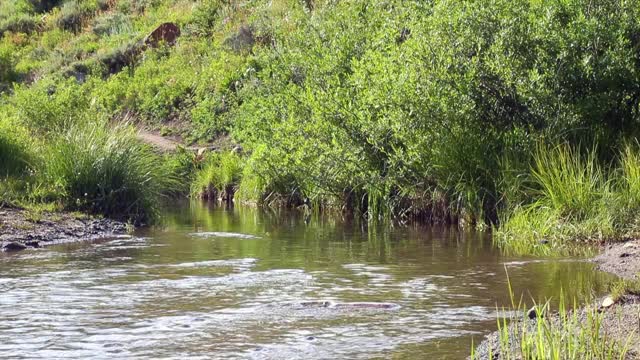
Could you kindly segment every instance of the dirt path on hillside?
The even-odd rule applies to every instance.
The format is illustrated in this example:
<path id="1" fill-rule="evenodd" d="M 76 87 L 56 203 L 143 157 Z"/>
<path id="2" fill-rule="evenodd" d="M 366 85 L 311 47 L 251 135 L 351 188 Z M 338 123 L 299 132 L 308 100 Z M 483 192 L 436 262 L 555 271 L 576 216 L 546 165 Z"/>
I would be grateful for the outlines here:
<path id="1" fill-rule="evenodd" d="M 171 152 L 176 150 L 180 146 L 185 146 L 182 142 L 149 132 L 141 129 L 138 133 L 138 138 L 142 141 L 162 151 L 167 152 Z"/>
<path id="2" fill-rule="evenodd" d="M 165 137 L 155 133 L 145 130 L 139 130 L 137 137 L 142 141 L 163 152 L 174 152 L 179 148 L 183 148 L 189 151 L 200 154 L 205 151 L 215 151 L 224 146 L 217 144 L 210 144 L 199 146 L 187 146 L 180 138 L 174 137 Z"/>

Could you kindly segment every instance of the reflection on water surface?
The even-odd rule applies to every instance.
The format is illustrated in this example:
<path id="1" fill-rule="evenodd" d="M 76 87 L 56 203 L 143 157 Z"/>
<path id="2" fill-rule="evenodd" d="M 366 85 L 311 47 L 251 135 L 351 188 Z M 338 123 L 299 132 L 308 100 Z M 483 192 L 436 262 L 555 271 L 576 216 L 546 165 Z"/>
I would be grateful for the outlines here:
<path id="1" fill-rule="evenodd" d="M 194 205 L 168 213 L 164 228 L 141 230 L 131 238 L 55 247 L 0 256 L 0 358 L 213 358 L 284 359 L 459 358 L 469 355 L 472 337 L 476 343 L 496 326 L 497 308 L 509 304 L 505 266 L 517 294 L 527 299 L 557 298 L 562 288 L 567 297 L 580 299 L 604 289 L 610 276 L 594 272 L 591 264 L 581 261 L 506 258 L 493 248 L 489 235 L 415 226 L 406 228 L 366 227 L 333 219 L 307 219 L 290 214 L 275 214 L 242 208 L 226 210 Z M 370 307 L 357 305 L 365 302 L 390 303 L 397 306 Z"/>

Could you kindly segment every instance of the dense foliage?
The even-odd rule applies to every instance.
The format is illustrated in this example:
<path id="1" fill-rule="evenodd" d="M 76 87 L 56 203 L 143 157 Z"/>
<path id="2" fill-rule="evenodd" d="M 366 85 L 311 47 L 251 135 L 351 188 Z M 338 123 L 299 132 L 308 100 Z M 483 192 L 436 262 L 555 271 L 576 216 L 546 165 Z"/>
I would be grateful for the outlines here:
<path id="1" fill-rule="evenodd" d="M 0 85 L 3 121 L 37 135 L 36 143 L 57 144 L 57 134 L 87 124 L 133 120 L 137 126 L 180 137 L 190 142 L 240 143 L 244 159 L 222 154 L 198 162 L 193 194 L 236 193 L 237 200 L 341 209 L 373 218 L 417 218 L 433 221 L 492 223 L 511 221 L 536 206 L 553 209 L 557 222 L 574 219 L 576 212 L 557 209 L 558 196 L 575 197 L 566 206 L 594 203 L 587 193 L 557 194 L 555 188 L 573 178 L 545 173 L 544 154 L 561 143 L 568 147 L 566 155 L 595 166 L 585 177 L 602 176 L 591 188 L 566 191 L 599 191 L 623 170 L 637 165 L 638 157 L 630 144 L 637 134 L 640 93 L 640 2 L 636 0 L 609 1 L 559 0 L 404 1 L 192 0 L 73 0 L 53 1 L 1 0 L 0 7 Z M 139 50 L 140 40 L 162 22 L 175 22 L 183 31 L 176 45 Z M 22 159 L 19 133 L 14 140 L 1 142 Z M 618 216 L 634 220 L 637 204 L 626 204 Z M 3 172 L 13 176 L 22 160 L 11 160 Z"/>

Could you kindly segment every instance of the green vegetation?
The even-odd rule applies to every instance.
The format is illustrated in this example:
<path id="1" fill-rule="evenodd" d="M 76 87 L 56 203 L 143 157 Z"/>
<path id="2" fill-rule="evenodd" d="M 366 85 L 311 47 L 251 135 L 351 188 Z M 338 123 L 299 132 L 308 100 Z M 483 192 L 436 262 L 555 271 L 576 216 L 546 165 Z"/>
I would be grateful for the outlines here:
<path id="1" fill-rule="evenodd" d="M 58 134 L 48 134 L 31 145 L 30 149 L 10 148 L 13 144 L 9 142 L 2 153 L 8 165 L 13 163 L 13 171 L 2 178 L 0 189 L 4 202 L 36 209 L 47 203 L 59 208 L 70 210 L 79 210 L 94 214 L 101 214 L 138 223 L 148 223 L 156 218 L 162 198 L 178 187 L 176 177 L 179 168 L 174 161 L 168 161 L 157 155 L 147 146 L 137 141 L 133 128 L 127 124 L 112 126 L 92 121 L 90 125 L 75 124 Z"/>
<path id="2" fill-rule="evenodd" d="M 584 155 L 565 145 L 552 148 L 539 148 L 535 154 L 528 188 L 533 202 L 522 205 L 507 213 L 506 217 L 497 233 L 497 240 L 506 248 L 517 253 L 534 253 L 548 255 L 571 251 L 577 241 L 588 243 L 616 240 L 635 237 L 638 233 L 638 198 L 636 194 L 636 188 L 640 178 L 640 159 L 637 145 L 627 145 L 614 162 L 619 167 L 603 167 L 596 157 L 594 150 L 586 151 Z"/>
<path id="3" fill-rule="evenodd" d="M 603 315 L 594 308 L 579 310 L 570 310 L 561 302 L 557 313 L 550 320 L 542 316 L 552 311 L 548 302 L 541 305 L 534 306 L 533 310 L 536 314 L 535 322 L 524 321 L 508 323 L 507 319 L 498 320 L 499 352 L 502 359 L 598 359 L 603 360 L 624 359 L 628 349 L 628 343 L 622 342 L 606 336 L 602 330 Z M 517 311 L 527 319 L 528 311 L 520 307 Z M 472 352 L 471 358 L 475 359 L 475 353 Z M 489 358 L 493 358 L 493 354 L 489 354 Z"/>
<path id="4" fill-rule="evenodd" d="M 150 194 L 187 192 L 200 197 L 234 196 L 239 201 L 345 211 L 372 219 L 394 219 L 499 226 L 498 242 L 520 252 L 551 253 L 575 240 L 605 240 L 634 234 L 640 208 L 639 152 L 633 144 L 638 131 L 640 68 L 637 50 L 640 45 L 640 1 L 596 2 L 581 0 L 553 1 L 518 1 L 508 0 L 403 2 L 264 0 L 227 1 L 221 0 L 71 0 L 49 1 L 5 0 L 0 3 L 0 105 L 3 125 L 23 129 L 25 134 L 1 140 L 13 160 L 1 169 L 9 183 L 36 193 L 31 201 L 59 201 L 63 207 L 111 213 L 130 208 L 135 219 L 148 211 Z M 67 139 L 96 142 L 118 166 L 118 174 L 130 173 L 132 181 L 164 161 L 131 139 L 119 142 L 86 135 L 79 129 L 112 127 L 121 121 L 181 138 L 187 143 L 221 143 L 222 152 L 197 162 L 183 154 L 170 161 L 186 181 L 174 182 L 151 174 L 159 182 L 133 206 L 113 203 L 121 198 L 94 197 L 89 206 L 73 189 L 76 181 L 68 172 L 48 170 L 49 150 Z M 175 45 L 143 46 L 143 39 L 162 23 L 174 22 L 182 31 Z M 103 191 L 97 177 L 79 186 L 88 194 Z M 135 149 L 139 155 L 119 157 L 107 144 Z M 239 144 L 243 155 L 226 154 Z"/>
<path id="5" fill-rule="evenodd" d="M 175 186 L 176 179 L 171 175 L 173 169 L 167 167 L 159 156 L 155 155 L 148 146 L 141 144 L 130 127 L 126 126 L 108 127 L 94 125 L 90 128 L 84 127 L 72 127 L 64 134 L 53 141 L 51 150 L 44 156 L 44 169 L 41 175 L 43 184 L 51 185 L 56 197 L 61 199 L 65 208 L 115 216 L 123 213 L 131 220 L 138 222 L 146 222 L 158 212 L 158 199 Z"/>
<path id="6" fill-rule="evenodd" d="M 221 198 L 230 201 L 233 197 L 242 174 L 242 159 L 236 153 L 230 152 L 225 153 L 212 154 L 206 158 L 201 168 L 197 170 L 195 176 L 191 189 L 192 196 L 214 200 Z"/>
<path id="7" fill-rule="evenodd" d="M 557 309 L 552 309 L 551 300 L 541 304 L 534 304 L 533 308 L 528 308 L 521 298 L 517 303 L 509 280 L 507 276 L 512 311 L 502 308 L 503 313 L 515 313 L 521 319 L 504 317 L 498 320 L 497 340 L 490 340 L 495 342 L 487 347 L 488 353 L 478 356 L 475 346 L 471 352 L 471 359 L 481 358 L 520 359 L 552 359 L 556 360 L 583 359 L 595 359 L 602 360 L 625 359 L 635 335 L 633 331 L 610 335 L 604 327 L 606 314 L 593 305 L 579 309 L 575 301 L 571 310 L 568 306 L 565 299 L 561 292 Z M 614 300 L 631 290 L 630 284 L 621 281 L 613 284 Z"/>

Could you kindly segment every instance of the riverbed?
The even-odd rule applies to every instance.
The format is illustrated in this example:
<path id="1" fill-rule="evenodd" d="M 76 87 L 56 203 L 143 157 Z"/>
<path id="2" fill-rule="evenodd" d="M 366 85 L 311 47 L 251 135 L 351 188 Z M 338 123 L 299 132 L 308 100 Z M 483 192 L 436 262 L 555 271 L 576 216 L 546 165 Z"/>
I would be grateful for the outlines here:
<path id="1" fill-rule="evenodd" d="M 193 204 L 166 211 L 162 226 L 138 230 L 130 236 L 29 250 L 0 256 L 0 358 L 69 358 L 336 359 L 409 358 L 460 359 L 470 354 L 471 346 L 496 329 L 496 318 L 507 315 L 501 308 L 510 306 L 507 275 L 518 298 L 528 302 L 563 296 L 579 303 L 604 292 L 613 276 L 594 270 L 594 265 L 582 259 L 546 259 L 503 256 L 494 246 L 489 233 L 440 227 L 373 225 L 331 217 L 307 217 L 299 213 L 274 212 L 245 208 L 223 209 L 203 204 Z"/>

